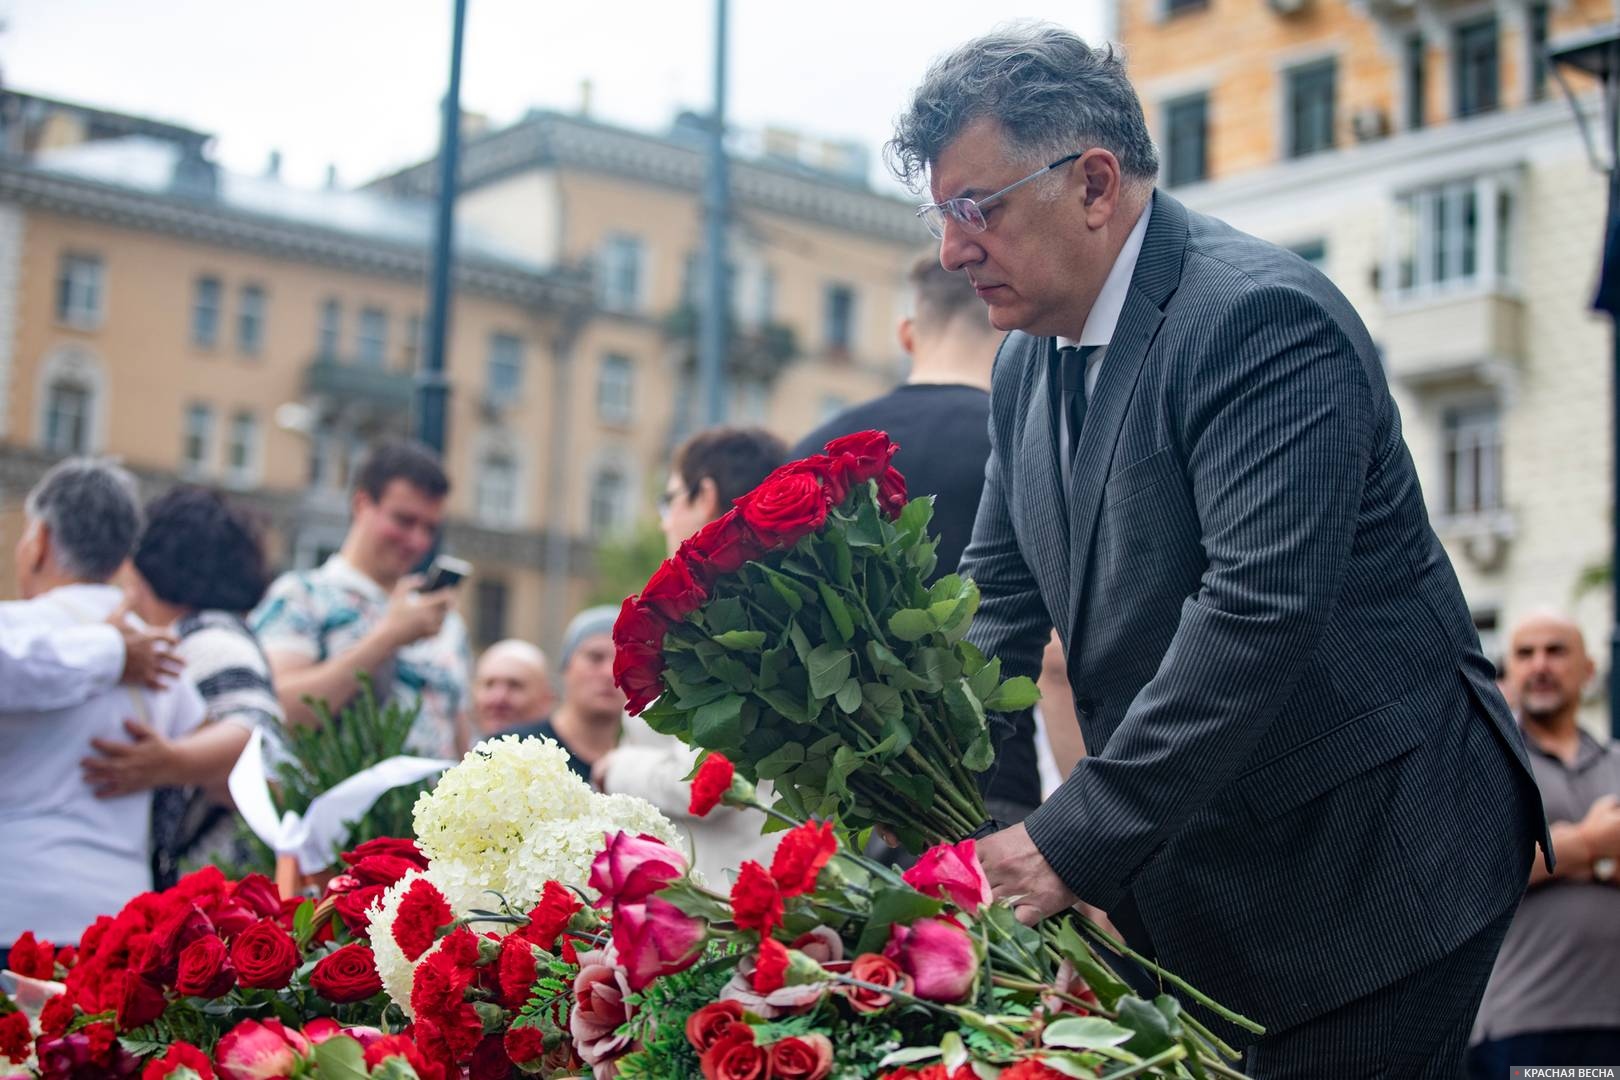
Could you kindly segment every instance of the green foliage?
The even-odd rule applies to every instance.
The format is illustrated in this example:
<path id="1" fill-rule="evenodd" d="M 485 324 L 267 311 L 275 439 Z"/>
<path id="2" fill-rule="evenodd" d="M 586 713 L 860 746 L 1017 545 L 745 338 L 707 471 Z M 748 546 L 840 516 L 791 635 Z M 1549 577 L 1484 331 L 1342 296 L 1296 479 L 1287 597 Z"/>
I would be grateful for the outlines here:
<path id="1" fill-rule="evenodd" d="M 595 552 L 595 568 L 588 603 L 592 605 L 610 604 L 617 606 L 625 597 L 637 593 L 666 557 L 666 541 L 656 519 L 643 519 L 630 531 L 598 543 Z"/>
<path id="2" fill-rule="evenodd" d="M 685 1038 L 684 1023 L 688 1016 L 718 999 L 719 993 L 730 977 L 735 958 L 712 948 L 710 960 L 678 973 L 661 978 L 633 998 L 636 1013 L 627 1026 L 641 1045 L 636 1050 L 618 1061 L 618 1075 L 625 1080 L 665 1080 L 672 1077 L 696 1077 L 701 1075 L 698 1056 Z"/>

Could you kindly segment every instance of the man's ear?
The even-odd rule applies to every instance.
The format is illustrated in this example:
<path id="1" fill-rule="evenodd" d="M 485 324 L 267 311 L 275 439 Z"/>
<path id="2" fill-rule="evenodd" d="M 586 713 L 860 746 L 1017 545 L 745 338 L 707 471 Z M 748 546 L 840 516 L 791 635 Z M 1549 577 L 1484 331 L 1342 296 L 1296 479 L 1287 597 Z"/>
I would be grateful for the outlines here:
<path id="1" fill-rule="evenodd" d="M 51 547 L 51 537 L 49 526 L 42 521 L 37 523 L 25 536 L 26 549 L 21 560 L 30 573 L 39 574 L 45 570 Z"/>
<path id="2" fill-rule="evenodd" d="M 915 325 L 913 319 L 908 316 L 901 319 L 897 328 L 897 339 L 903 351 L 909 356 L 915 356 Z"/>
<path id="3" fill-rule="evenodd" d="M 1106 225 L 1118 209 L 1122 192 L 1122 175 L 1117 158 L 1108 150 L 1098 147 L 1088 151 L 1074 164 L 1081 174 L 1086 221 L 1089 228 L 1098 229 Z"/>
<path id="4" fill-rule="evenodd" d="M 711 521 L 719 517 L 725 508 L 721 508 L 718 489 L 714 479 L 706 476 L 700 482 L 692 501 L 694 507 L 701 515 L 705 521 Z"/>

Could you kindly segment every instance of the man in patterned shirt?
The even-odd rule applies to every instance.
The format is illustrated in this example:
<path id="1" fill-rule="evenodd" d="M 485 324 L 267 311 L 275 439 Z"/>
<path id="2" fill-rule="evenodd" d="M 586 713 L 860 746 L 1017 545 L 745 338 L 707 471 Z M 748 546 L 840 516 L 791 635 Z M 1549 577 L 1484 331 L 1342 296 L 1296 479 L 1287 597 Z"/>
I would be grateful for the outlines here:
<path id="1" fill-rule="evenodd" d="M 285 573 L 275 581 L 251 621 L 270 662 L 277 693 L 289 724 L 313 725 L 319 721 L 304 699 L 326 701 L 335 714 L 358 693 L 360 674 L 369 674 L 382 700 L 408 708 L 421 704 L 408 745 L 419 754 L 456 757 L 467 743 L 460 724 L 468 695 L 470 656 L 465 626 L 455 610 L 456 589 L 417 592 L 422 580 L 412 573 L 432 548 L 444 518 L 449 481 L 436 457 L 419 443 L 393 442 L 378 446 L 359 469 L 351 502 L 352 522 L 341 549 L 317 569 Z"/>

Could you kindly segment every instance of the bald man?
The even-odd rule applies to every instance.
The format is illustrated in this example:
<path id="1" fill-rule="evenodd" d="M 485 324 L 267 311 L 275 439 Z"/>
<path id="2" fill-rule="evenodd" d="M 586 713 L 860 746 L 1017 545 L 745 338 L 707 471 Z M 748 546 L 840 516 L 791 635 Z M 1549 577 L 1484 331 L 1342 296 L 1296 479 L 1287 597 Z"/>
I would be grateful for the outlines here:
<path id="1" fill-rule="evenodd" d="M 489 738 L 526 725 L 534 724 L 549 714 L 556 701 L 549 675 L 547 659 L 541 649 L 526 641 L 509 638 L 491 646 L 481 656 L 475 668 L 473 702 L 479 739 Z"/>
<path id="2" fill-rule="evenodd" d="M 1518 706 L 1532 766 L 1550 826 L 1557 866 L 1550 874 L 1539 860 L 1533 864 L 1528 888 L 1498 955 L 1476 1022 L 1469 1059 L 1470 1078 L 1498 1080 L 1509 1075 L 1510 1065 L 1567 1066 L 1620 1063 L 1620 892 L 1615 869 L 1620 855 L 1620 755 L 1579 728 L 1577 721 L 1582 692 L 1596 671 L 1578 626 L 1562 613 L 1542 612 L 1526 617 L 1512 629 L 1503 678 Z"/>

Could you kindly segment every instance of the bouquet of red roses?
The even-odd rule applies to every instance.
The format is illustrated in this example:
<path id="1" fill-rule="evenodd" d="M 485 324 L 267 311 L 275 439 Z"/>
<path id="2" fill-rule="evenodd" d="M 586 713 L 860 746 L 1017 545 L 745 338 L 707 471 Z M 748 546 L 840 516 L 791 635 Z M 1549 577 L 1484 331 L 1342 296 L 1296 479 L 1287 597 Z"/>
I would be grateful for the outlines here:
<path id="1" fill-rule="evenodd" d="M 786 464 L 689 540 L 653 575 L 639 596 L 626 599 L 615 629 L 617 682 L 653 729 L 730 757 L 748 778 L 774 780 L 780 808 L 796 818 L 836 816 L 853 829 L 887 823 L 915 850 L 972 834 L 987 818 L 974 774 L 989 768 L 995 755 L 985 712 L 1024 709 L 1039 697 L 1029 678 L 1001 679 L 999 660 L 987 659 L 963 639 L 980 599 L 974 583 L 951 573 L 927 585 L 935 567 L 935 541 L 928 535 L 932 498 L 908 500 L 904 478 L 890 463 L 898 447 L 882 432 L 869 431 L 834 440 L 822 454 Z"/>

